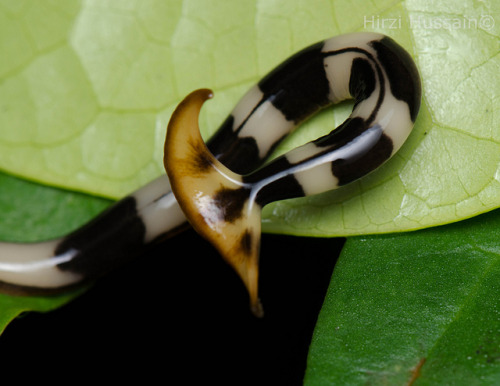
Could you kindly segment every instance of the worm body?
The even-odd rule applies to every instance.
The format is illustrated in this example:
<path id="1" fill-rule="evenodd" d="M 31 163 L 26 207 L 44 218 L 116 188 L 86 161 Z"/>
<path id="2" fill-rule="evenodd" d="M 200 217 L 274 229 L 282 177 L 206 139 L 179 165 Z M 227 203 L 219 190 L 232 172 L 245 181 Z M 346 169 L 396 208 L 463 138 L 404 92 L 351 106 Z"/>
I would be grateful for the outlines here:
<path id="1" fill-rule="evenodd" d="M 53 292 L 94 279 L 142 253 L 147 246 L 174 234 L 189 223 L 216 246 L 226 261 L 234 267 L 249 290 L 252 309 L 257 314 L 262 314 L 257 292 L 261 208 L 272 201 L 315 194 L 341 186 L 360 178 L 381 165 L 399 149 L 410 133 L 419 109 L 421 93 L 418 72 L 409 54 L 389 37 L 375 33 L 354 33 L 337 37 L 314 44 L 295 54 L 273 70 L 245 94 L 206 145 L 199 134 L 198 115 L 202 105 L 213 94 L 205 89 L 192 92 L 178 107 L 170 120 L 165 147 L 165 165 L 168 176 L 161 177 L 118 202 L 92 221 L 71 234 L 56 240 L 32 244 L 0 243 L 0 281 L 5 290 L 21 293 Z M 345 99 L 355 99 L 354 111 L 345 122 L 329 134 L 294 150 L 266 164 L 267 159 L 280 141 L 302 122 L 322 109 Z"/>

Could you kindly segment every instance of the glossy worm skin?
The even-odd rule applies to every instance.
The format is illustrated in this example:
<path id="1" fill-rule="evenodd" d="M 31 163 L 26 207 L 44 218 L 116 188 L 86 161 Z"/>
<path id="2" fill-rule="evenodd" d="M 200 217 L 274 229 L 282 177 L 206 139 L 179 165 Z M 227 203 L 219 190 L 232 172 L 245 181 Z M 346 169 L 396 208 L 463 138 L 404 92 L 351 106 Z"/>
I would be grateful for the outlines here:
<path id="1" fill-rule="evenodd" d="M 250 91 L 252 111 L 237 117 L 236 121 L 242 121 L 266 104 L 273 106 L 273 121 L 260 127 L 263 136 L 255 137 L 244 135 L 254 140 L 260 156 L 264 157 L 284 132 L 319 108 L 350 98 L 356 100 L 353 112 L 344 123 L 327 135 L 293 150 L 258 169 L 243 175 L 223 165 L 204 144 L 198 129 L 198 116 L 203 103 L 212 96 L 210 90 L 199 90 L 189 95 L 173 114 L 168 127 L 164 163 L 176 198 L 193 227 L 216 247 L 224 258 L 239 274 L 249 291 L 251 308 L 256 315 L 263 315 L 258 295 L 258 265 L 261 225 L 261 209 L 270 202 L 315 194 L 334 189 L 360 178 L 383 164 L 399 149 L 411 132 L 420 104 L 420 82 L 416 68 L 408 54 L 392 40 L 381 35 L 364 33 L 347 35 L 313 45 L 289 60 L 258 84 L 258 89 Z M 287 78 L 287 89 L 282 89 L 268 97 L 266 93 L 266 85 Z M 307 62 L 308 72 L 302 72 L 301 61 Z"/>
<path id="2" fill-rule="evenodd" d="M 68 236 L 52 241 L 30 244 L 0 243 L 0 281 L 6 290 L 23 293 L 58 291 L 96 278 L 117 266 L 143 253 L 144 248 L 181 230 L 189 222 L 200 234 L 209 239 L 239 274 L 249 291 L 252 310 L 257 316 L 262 314 L 257 287 L 261 208 L 272 201 L 315 194 L 344 185 L 361 177 L 381 165 L 399 149 L 410 133 L 419 109 L 421 92 L 418 72 L 409 54 L 389 37 L 375 33 L 355 33 L 336 37 L 307 47 L 282 63 L 246 93 L 206 146 L 198 132 L 198 115 L 202 105 L 213 94 L 208 90 L 198 90 L 186 97 L 173 114 L 168 127 L 164 161 L 167 174 L 118 202 L 91 222 Z M 324 107 L 349 98 L 356 100 L 353 112 L 345 122 L 328 135 L 296 149 L 262 166 L 278 143 L 298 125 Z"/>

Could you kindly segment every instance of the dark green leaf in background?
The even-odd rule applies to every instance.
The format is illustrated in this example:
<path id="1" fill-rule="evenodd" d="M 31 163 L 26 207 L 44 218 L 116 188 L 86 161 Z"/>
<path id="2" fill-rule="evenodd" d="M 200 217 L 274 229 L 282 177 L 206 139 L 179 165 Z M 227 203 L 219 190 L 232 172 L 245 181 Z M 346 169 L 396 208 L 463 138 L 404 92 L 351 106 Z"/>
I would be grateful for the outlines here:
<path id="1" fill-rule="evenodd" d="M 339 384 L 344 385 L 377 384 L 405 385 L 414 377 L 416 385 L 454 384 L 459 385 L 500 384 L 500 211 L 495 211 L 467 221 L 412 233 L 354 238 L 348 240 L 336 265 L 329 290 L 317 324 L 309 356 L 306 385 L 310 386 Z"/>
<path id="2" fill-rule="evenodd" d="M 46 186 L 31 182 L 1 173 L 0 174 L 0 211 L 2 215 L 0 223 L 0 241 L 20 241 L 24 242 L 46 240 L 65 235 L 77 228 L 107 207 L 112 201 L 84 194 Z"/>

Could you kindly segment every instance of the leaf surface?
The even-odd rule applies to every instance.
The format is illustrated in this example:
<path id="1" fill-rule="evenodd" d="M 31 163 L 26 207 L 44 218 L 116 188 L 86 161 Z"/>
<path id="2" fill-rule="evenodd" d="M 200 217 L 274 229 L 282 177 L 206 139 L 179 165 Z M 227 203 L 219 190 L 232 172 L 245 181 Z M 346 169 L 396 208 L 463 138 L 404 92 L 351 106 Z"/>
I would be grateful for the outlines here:
<path id="1" fill-rule="evenodd" d="M 410 230 L 459 220 L 496 208 L 500 204 L 499 164 L 500 159 L 499 66 L 499 3 L 491 0 L 474 7 L 471 0 L 440 2 L 439 7 L 430 1 L 380 0 L 369 2 L 340 0 L 320 1 L 293 0 L 269 2 L 250 0 L 231 2 L 217 1 L 142 1 L 0 2 L 0 51 L 4 52 L 0 73 L 0 168 L 29 179 L 113 198 L 119 198 L 163 173 L 162 152 L 166 124 L 176 104 L 194 88 L 213 87 L 216 97 L 204 109 L 201 123 L 206 137 L 218 127 L 240 96 L 261 77 L 290 54 L 311 43 L 337 34 L 361 30 L 376 30 L 392 36 L 414 56 L 423 78 L 423 107 L 413 134 L 401 152 L 379 171 L 344 189 L 314 197 L 277 203 L 265 209 L 263 229 L 268 232 L 321 236 L 362 234 Z M 346 104 L 337 109 L 328 110 L 308 122 L 279 149 L 280 153 L 329 131 L 347 116 L 352 105 Z M 477 22 L 466 26 L 449 23 Z"/>
<path id="2" fill-rule="evenodd" d="M 309 354 L 305 385 L 409 384 L 413 382 L 417 385 L 454 384 L 477 384 L 492 385 L 500 383 L 500 246 L 498 240 L 500 225 L 499 210 L 458 223 L 410 233 L 349 238 L 336 265 L 329 289 L 317 323 Z"/>

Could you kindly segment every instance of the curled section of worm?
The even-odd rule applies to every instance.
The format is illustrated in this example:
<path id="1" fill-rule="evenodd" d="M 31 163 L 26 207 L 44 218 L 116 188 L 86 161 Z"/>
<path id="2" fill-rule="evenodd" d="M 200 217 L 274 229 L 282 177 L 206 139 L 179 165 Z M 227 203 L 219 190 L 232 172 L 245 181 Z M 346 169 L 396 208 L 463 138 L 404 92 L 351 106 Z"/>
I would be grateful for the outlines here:
<path id="1" fill-rule="evenodd" d="M 359 33 L 337 37 L 314 45 L 300 52 L 274 70 L 243 98 L 246 103 L 232 119 L 252 126 L 252 131 L 233 124 L 232 128 L 238 142 L 245 143 L 255 159 L 264 159 L 280 138 L 299 122 L 325 106 L 350 98 L 355 100 L 354 109 L 346 121 L 327 135 L 293 150 L 263 166 L 249 172 L 241 172 L 224 164 L 223 157 L 212 153 L 204 143 L 199 131 L 198 116 L 204 102 L 212 96 L 212 92 L 204 88 L 188 95 L 175 111 L 168 126 L 164 162 L 175 197 L 192 226 L 215 246 L 224 258 L 238 273 L 249 291 L 251 308 L 256 315 L 262 315 L 262 309 L 258 296 L 258 266 L 261 224 L 261 209 L 270 202 L 320 193 L 352 182 L 372 171 L 384 163 L 400 148 L 411 132 L 420 104 L 420 80 L 415 66 L 409 55 L 390 38 L 377 34 Z M 268 119 L 252 123 L 260 109 L 265 109 Z"/>

